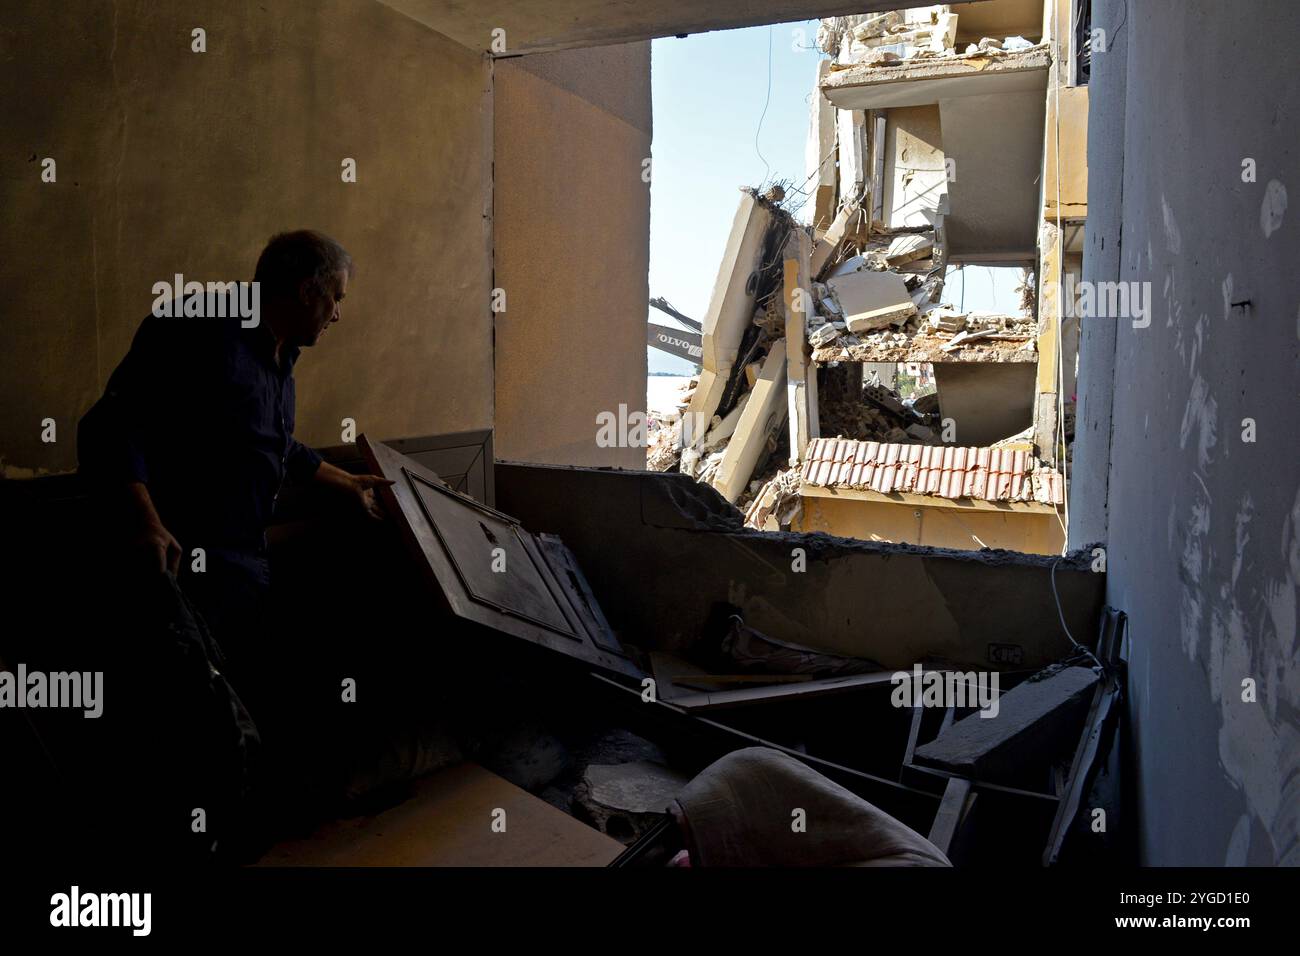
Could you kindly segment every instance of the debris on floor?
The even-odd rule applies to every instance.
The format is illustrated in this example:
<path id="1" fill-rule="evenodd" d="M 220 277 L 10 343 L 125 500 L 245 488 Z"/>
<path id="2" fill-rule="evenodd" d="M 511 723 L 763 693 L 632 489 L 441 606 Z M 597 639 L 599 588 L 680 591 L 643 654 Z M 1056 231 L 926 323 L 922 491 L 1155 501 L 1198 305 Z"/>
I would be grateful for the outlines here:
<path id="1" fill-rule="evenodd" d="M 637 761 L 617 764 L 589 764 L 573 798 L 575 815 L 608 836 L 627 844 L 634 842 L 661 821 L 670 804 L 687 784 L 690 778 L 659 763 Z"/>

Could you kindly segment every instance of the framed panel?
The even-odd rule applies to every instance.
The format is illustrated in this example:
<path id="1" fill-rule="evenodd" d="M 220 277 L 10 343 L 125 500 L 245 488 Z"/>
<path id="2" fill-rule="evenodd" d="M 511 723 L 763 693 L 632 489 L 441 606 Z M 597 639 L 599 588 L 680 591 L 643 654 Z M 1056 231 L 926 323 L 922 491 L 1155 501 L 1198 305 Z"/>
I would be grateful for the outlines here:
<path id="1" fill-rule="evenodd" d="M 530 534 L 517 520 L 452 489 L 437 474 L 381 442 L 369 441 L 363 434 L 357 442 L 372 471 L 395 482 L 381 491 L 381 497 L 412 553 L 451 613 L 614 673 L 639 678 L 641 674 L 607 624 L 571 553 L 558 538 Z"/>

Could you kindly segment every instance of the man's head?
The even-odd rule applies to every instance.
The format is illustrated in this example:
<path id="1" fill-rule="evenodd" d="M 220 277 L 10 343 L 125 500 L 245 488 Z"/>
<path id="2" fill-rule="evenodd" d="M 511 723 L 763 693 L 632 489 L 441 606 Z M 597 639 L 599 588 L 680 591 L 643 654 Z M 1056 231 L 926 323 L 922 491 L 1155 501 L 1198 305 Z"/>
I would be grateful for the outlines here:
<path id="1" fill-rule="evenodd" d="M 300 347 L 309 347 L 315 344 L 326 327 L 340 318 L 340 304 L 346 293 L 348 281 L 355 271 L 351 257 L 339 243 L 323 234 L 308 229 L 275 235 L 262 252 L 257 263 L 254 279 L 260 284 L 260 299 L 271 329 L 278 339 L 287 344 Z"/>

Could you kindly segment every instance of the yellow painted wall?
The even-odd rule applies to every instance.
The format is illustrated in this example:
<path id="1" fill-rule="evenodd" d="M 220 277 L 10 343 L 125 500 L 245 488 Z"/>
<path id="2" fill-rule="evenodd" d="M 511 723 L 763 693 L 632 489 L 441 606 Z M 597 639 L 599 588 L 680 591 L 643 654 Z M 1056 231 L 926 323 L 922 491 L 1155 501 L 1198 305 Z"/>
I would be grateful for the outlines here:
<path id="1" fill-rule="evenodd" d="M 810 532 L 819 531 L 846 537 L 968 550 L 984 547 L 1008 549 L 1028 553 L 1059 554 L 1064 540 L 1060 524 L 1054 514 L 948 509 L 887 502 L 803 496 L 803 514 L 795 530 Z"/>
<path id="2" fill-rule="evenodd" d="M 1057 145 L 1059 137 L 1060 166 L 1059 175 L 1059 212 L 1062 219 L 1083 218 L 1087 216 L 1087 154 L 1088 87 L 1063 87 L 1056 91 L 1048 90 L 1045 134 L 1044 218 L 1055 219 L 1058 211 L 1058 194 Z M 1058 94 L 1061 123 L 1058 130 L 1056 124 Z"/>
<path id="3" fill-rule="evenodd" d="M 5 149 L 0 152 L 0 303 L 0 474 L 21 475 L 74 468 L 76 421 L 95 400 L 153 302 L 152 284 L 178 273 L 199 281 L 251 279 L 257 255 L 274 232 L 310 226 L 333 235 L 351 251 L 358 267 L 338 324 L 298 365 L 298 437 L 313 444 L 338 444 L 342 417 L 380 438 L 490 427 L 493 401 L 490 293 L 490 72 L 484 57 L 379 3 L 336 0 L 251 4 L 198 0 L 184 4 L 11 0 L 6 4 L 0 79 Z M 39 158 L 56 158 L 57 183 L 41 183 Z M 57 443 L 42 444 L 40 421 L 57 419 Z M 341 161 L 356 159 L 357 183 L 341 182 Z M 191 52 L 191 30 L 205 28 L 207 52 Z"/>
<path id="4" fill-rule="evenodd" d="M 495 284 L 506 292 L 507 310 L 496 317 L 496 455 L 500 459 L 562 464 L 645 468 L 645 447 L 601 448 L 596 443 L 598 414 L 645 410 L 649 237 L 649 184 L 642 179 L 642 160 L 650 156 L 649 43 L 534 55 L 495 63 Z"/>

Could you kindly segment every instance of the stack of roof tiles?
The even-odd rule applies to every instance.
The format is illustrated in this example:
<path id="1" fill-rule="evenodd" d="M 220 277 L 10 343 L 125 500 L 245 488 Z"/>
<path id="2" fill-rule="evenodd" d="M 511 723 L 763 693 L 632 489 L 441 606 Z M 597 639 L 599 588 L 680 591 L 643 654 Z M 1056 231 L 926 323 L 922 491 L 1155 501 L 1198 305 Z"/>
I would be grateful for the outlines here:
<path id="1" fill-rule="evenodd" d="M 806 485 L 873 491 L 885 494 L 904 492 L 954 499 L 969 498 L 991 501 L 1030 502 L 1058 505 L 1064 502 L 1064 479 L 1057 471 L 1041 465 L 1034 457 L 1023 451 L 1009 449 L 921 445 L 824 438 L 810 442 L 801 477 Z"/>

